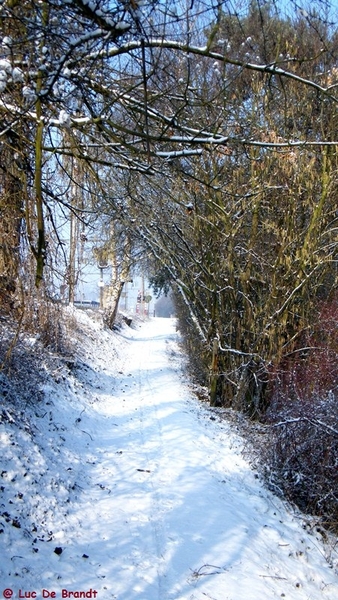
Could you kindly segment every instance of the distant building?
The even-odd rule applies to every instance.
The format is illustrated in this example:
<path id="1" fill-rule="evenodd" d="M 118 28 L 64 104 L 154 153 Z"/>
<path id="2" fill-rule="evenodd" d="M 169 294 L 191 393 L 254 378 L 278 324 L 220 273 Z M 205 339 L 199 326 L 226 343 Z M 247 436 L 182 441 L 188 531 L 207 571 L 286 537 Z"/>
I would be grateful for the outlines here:
<path id="1" fill-rule="evenodd" d="M 131 281 L 126 282 L 124 285 L 119 304 L 119 311 L 134 314 L 144 314 L 148 316 L 153 316 L 154 312 L 154 306 L 155 302 L 153 290 L 149 287 L 149 283 L 146 278 L 137 275 L 133 277 Z"/>

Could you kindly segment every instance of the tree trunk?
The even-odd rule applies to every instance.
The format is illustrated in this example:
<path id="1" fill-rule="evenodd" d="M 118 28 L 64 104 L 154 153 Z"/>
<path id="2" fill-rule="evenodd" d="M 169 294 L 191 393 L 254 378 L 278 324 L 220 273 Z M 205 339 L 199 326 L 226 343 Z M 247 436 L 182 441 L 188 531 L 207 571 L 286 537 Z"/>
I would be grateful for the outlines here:
<path id="1" fill-rule="evenodd" d="M 14 159 L 15 149 L 19 143 L 19 140 L 13 132 L 9 132 L 4 138 L 2 152 L 0 178 L 0 296 L 1 294 L 0 303 L 6 310 L 13 307 L 13 295 L 16 291 L 20 264 L 20 251 L 21 228 L 23 216 L 23 195 L 22 183 L 19 176 L 18 167 Z"/>
<path id="2" fill-rule="evenodd" d="M 109 300 L 105 309 L 103 319 L 105 324 L 109 329 L 113 329 L 116 319 L 118 309 L 118 305 L 120 300 L 123 288 L 125 281 L 116 282 L 114 286 L 109 286 L 110 293 Z"/>
<path id="3" fill-rule="evenodd" d="M 263 411 L 264 397 L 264 393 L 266 385 L 265 376 L 265 370 L 262 364 L 252 359 L 247 364 L 243 365 L 241 374 L 236 394 L 234 398 L 232 406 L 235 410 L 243 412 L 254 418 L 259 417 Z"/>

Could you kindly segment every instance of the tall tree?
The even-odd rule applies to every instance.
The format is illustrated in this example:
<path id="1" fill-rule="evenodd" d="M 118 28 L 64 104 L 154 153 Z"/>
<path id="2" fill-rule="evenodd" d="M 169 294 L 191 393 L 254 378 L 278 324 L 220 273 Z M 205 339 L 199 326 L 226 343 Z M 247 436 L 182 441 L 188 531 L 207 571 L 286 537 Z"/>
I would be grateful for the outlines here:
<path id="1" fill-rule="evenodd" d="M 2 206 L 7 215 L 9 200 L 16 208 L 3 222 L 4 243 L 0 265 L 8 267 L 7 277 L 14 282 L 20 266 L 23 224 L 36 262 L 36 283 L 42 280 L 53 235 L 58 240 L 58 218 L 70 212 L 73 222 L 86 211 L 87 196 L 91 198 L 91 208 L 109 210 L 114 232 L 131 245 L 153 254 L 161 274 L 176 285 L 199 339 L 204 362 L 208 366 L 217 339 L 219 376 L 217 392 L 253 412 L 259 412 L 271 362 L 278 362 L 286 352 L 292 352 L 303 330 L 310 325 L 314 301 L 322 292 L 329 293 L 335 281 L 336 223 L 335 209 L 336 175 L 337 34 L 334 13 L 328 2 L 298 10 L 294 3 L 266 3 L 256 0 L 244 4 L 151 2 L 127 3 L 99 0 L 95 5 L 81 0 L 51 0 L 18 2 L 7 0 L 1 6 L 2 25 L 11 28 L 11 39 L 2 43 L 6 56 L 0 62 L 2 133 L 9 154 L 3 171 Z M 118 201 L 121 192 L 129 209 L 122 211 Z M 19 155 L 23 168 L 9 159 Z M 62 183 L 57 179 L 58 167 L 63 169 Z M 83 176 L 88 183 L 88 196 L 83 186 Z"/>

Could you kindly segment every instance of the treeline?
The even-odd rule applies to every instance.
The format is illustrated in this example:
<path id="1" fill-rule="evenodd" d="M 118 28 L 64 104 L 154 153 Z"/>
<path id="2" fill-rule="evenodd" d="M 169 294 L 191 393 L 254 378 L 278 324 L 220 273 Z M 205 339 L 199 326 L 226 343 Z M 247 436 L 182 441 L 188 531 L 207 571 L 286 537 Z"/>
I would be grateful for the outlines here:
<path id="1" fill-rule="evenodd" d="M 1 134 L 0 188 L 0 313 L 14 315 L 23 325 L 42 330 L 47 341 L 55 329 L 51 307 L 56 300 L 73 302 L 85 266 L 111 267 L 110 302 L 104 318 L 109 327 L 114 323 L 119 296 L 134 264 L 144 265 L 158 290 L 173 289 L 181 328 L 196 378 L 209 388 L 211 404 L 231 407 L 272 425 L 278 434 L 270 450 L 291 496 L 302 498 L 303 505 L 336 519 L 337 404 L 336 358 L 337 346 L 337 185 L 338 19 L 334 2 L 206 2 L 135 2 L 68 0 L 5 0 L 1 3 L 0 92 Z M 309 483 L 310 463 L 301 477 L 302 467 L 283 454 L 287 449 L 309 461 L 312 447 L 302 445 L 305 428 L 310 427 L 314 461 L 321 464 L 322 481 Z"/>

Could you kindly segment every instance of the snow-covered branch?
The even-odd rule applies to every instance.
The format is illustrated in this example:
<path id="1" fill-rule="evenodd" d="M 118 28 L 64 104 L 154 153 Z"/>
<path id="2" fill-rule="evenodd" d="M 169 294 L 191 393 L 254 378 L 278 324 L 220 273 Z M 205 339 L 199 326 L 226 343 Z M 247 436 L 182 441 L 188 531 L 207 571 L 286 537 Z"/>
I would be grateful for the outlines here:
<path id="1" fill-rule="evenodd" d="M 111 17 L 111 14 L 106 11 L 102 6 L 100 7 L 98 3 L 91 0 L 67 0 L 65 4 L 72 4 L 78 7 L 84 16 L 85 16 L 91 21 L 99 25 L 104 30 L 110 32 L 112 39 L 116 40 L 124 34 L 130 29 L 131 25 L 123 19 L 123 12 L 122 14 L 122 19 L 119 14 L 116 14 L 115 19 Z"/>
<path id="2" fill-rule="evenodd" d="M 308 423 L 314 426 L 318 426 L 338 436 L 338 430 L 325 423 L 320 420 L 316 419 L 311 419 L 307 417 L 299 417 L 297 418 L 292 418 L 281 421 L 272 425 L 273 428 L 280 427 L 297 423 Z"/>
<path id="3" fill-rule="evenodd" d="M 324 87 L 312 80 L 300 76 L 290 71 L 281 68 L 275 64 L 257 64 L 233 58 L 228 54 L 222 54 L 211 50 L 206 46 L 196 46 L 184 43 L 179 41 L 162 38 L 147 39 L 144 43 L 146 48 L 156 48 L 169 49 L 182 52 L 186 54 L 200 56 L 212 59 L 221 63 L 236 66 L 242 69 L 254 71 L 259 73 L 277 76 L 286 79 L 290 79 L 300 84 L 314 89 L 318 92 L 325 95 L 335 102 L 338 102 L 338 98 L 329 93 L 333 86 Z M 133 40 L 114 48 L 110 49 L 109 56 L 112 57 L 128 53 L 133 50 L 141 48 L 141 42 L 137 40 Z"/>

